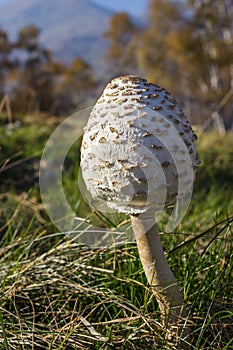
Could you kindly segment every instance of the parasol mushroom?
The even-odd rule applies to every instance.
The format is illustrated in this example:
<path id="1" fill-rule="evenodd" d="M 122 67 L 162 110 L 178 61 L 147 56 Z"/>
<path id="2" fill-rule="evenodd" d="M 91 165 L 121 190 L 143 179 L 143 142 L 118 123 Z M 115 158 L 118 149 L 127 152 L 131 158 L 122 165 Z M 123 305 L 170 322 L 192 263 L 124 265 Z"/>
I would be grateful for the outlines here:
<path id="1" fill-rule="evenodd" d="M 158 303 L 161 313 L 161 318 L 167 331 L 167 338 L 171 345 L 178 345 L 181 349 L 185 349 L 189 339 L 189 328 L 187 324 L 187 312 L 184 304 L 184 300 L 174 276 L 166 261 L 155 221 L 155 213 L 191 191 L 195 170 L 199 163 L 195 145 L 196 137 L 186 117 L 174 99 L 168 91 L 139 77 L 131 76 L 123 76 L 114 79 L 107 86 L 91 112 L 88 122 L 85 128 L 81 150 L 81 166 L 84 182 L 93 199 L 99 201 L 112 211 L 130 214 L 132 225 L 136 239 L 141 262 L 152 291 Z"/>

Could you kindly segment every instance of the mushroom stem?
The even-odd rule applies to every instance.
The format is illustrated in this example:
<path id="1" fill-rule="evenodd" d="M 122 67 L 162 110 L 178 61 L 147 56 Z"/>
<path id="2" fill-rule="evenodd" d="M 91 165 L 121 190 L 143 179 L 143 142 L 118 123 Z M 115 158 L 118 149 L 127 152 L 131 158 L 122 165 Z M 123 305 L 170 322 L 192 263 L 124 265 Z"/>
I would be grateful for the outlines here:
<path id="1" fill-rule="evenodd" d="M 176 345 L 176 349 L 189 349 L 188 343 L 190 331 L 187 325 L 187 312 L 184 304 L 184 300 L 173 273 L 170 268 L 166 260 L 163 249 L 157 229 L 154 217 L 154 212 L 149 211 L 139 215 L 131 215 L 131 219 L 132 225 L 136 239 L 139 253 L 143 268 L 154 295 L 158 303 L 161 313 L 161 320 L 167 331 L 167 340 L 169 344 L 173 346 Z"/>

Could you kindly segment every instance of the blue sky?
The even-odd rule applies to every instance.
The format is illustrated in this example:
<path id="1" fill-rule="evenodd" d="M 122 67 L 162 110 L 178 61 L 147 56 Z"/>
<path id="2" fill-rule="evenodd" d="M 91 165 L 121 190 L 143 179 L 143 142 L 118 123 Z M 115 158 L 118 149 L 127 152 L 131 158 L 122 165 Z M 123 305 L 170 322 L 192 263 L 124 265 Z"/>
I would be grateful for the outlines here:
<path id="1" fill-rule="evenodd" d="M 109 0 L 91 0 L 92 2 L 108 8 L 112 9 L 116 11 L 124 11 L 128 12 L 133 15 L 141 17 L 142 13 L 146 11 L 149 0 L 119 0 L 115 1 Z M 8 3 L 12 1 L 13 0 L 0 0 L 0 4 Z M 22 0 L 17 0 L 20 1 L 24 1 Z"/>

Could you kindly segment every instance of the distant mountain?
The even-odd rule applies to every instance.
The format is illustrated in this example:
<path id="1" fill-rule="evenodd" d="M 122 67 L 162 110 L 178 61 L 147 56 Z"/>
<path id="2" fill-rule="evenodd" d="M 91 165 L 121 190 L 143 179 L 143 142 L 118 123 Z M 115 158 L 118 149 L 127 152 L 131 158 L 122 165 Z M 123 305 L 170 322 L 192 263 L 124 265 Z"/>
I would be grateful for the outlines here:
<path id="1" fill-rule="evenodd" d="M 96 67 L 100 67 L 107 46 L 107 42 L 102 36 L 108 27 L 109 20 L 113 12 L 94 4 L 89 0 L 23 0 L 13 0 L 7 4 L 0 6 L 0 26 L 8 32 L 11 38 L 16 36 L 17 31 L 22 27 L 28 24 L 34 24 L 41 29 L 41 42 L 54 53 L 55 57 L 64 61 L 70 61 L 73 57 L 81 56 Z"/>
<path id="2" fill-rule="evenodd" d="M 150 0 L 119 0 L 115 1 L 107 0 L 91 0 L 93 3 L 100 4 L 103 6 L 116 12 L 126 12 L 130 14 L 133 17 L 140 20 L 140 19 L 144 22 L 148 13 Z"/>

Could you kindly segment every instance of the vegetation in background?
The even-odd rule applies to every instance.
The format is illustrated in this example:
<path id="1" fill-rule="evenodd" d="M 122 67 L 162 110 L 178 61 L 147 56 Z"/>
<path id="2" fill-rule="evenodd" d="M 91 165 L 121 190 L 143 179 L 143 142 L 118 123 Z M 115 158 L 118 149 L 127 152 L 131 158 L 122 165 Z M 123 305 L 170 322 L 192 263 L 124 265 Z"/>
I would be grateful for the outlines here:
<path id="1" fill-rule="evenodd" d="M 29 25 L 20 29 L 16 41 L 11 41 L 4 30 L 0 30 L 0 103 L 6 93 L 10 101 L 14 118 L 18 118 L 23 115 L 31 113 L 44 113 L 48 115 L 62 115 L 70 113 L 78 108 L 83 108 L 89 101 L 92 97 L 93 91 L 97 86 L 92 69 L 85 61 L 80 58 L 75 58 L 71 63 L 66 65 L 55 60 L 51 51 L 40 44 L 40 32 L 38 28 L 33 25 Z"/>
<path id="2" fill-rule="evenodd" d="M 140 33 L 140 29 L 132 20 L 129 15 L 123 12 L 113 14 L 110 21 L 108 31 L 104 35 L 109 41 L 109 46 L 106 58 L 109 63 L 110 68 L 113 74 L 120 75 L 128 74 L 132 72 L 137 70 L 137 61 L 136 57 L 135 52 L 137 46 L 135 39 Z"/>
<path id="3" fill-rule="evenodd" d="M 211 122 L 217 124 L 219 129 L 223 120 L 227 128 L 232 128 L 232 103 L 233 93 L 232 89 L 233 75 L 232 71 L 233 57 L 233 9 L 232 4 L 228 0 L 218 1 L 209 1 L 190 0 L 184 1 L 158 0 L 151 0 L 148 12 L 148 22 L 145 28 L 140 29 L 122 14 L 117 14 L 112 17 L 108 34 L 110 42 L 108 57 L 112 59 L 113 63 L 118 59 L 119 71 L 139 72 L 149 80 L 167 88 L 183 105 L 192 122 L 196 124 L 200 124 L 207 128 Z M 124 59 L 127 52 L 128 62 Z M 125 29 L 122 34 L 121 28 Z"/>
<path id="4" fill-rule="evenodd" d="M 16 40 L 12 42 L 4 30 L 0 30 L 0 112 L 1 110 L 1 101 L 5 93 L 9 98 L 14 114 L 36 113 L 41 112 L 53 115 L 66 115 L 75 110 L 85 107 L 98 97 L 100 89 L 114 76 L 125 74 L 138 74 L 144 76 L 151 81 L 167 88 L 177 99 L 190 117 L 192 123 L 199 124 L 206 130 L 213 124 L 221 131 L 232 128 L 233 68 L 233 8 L 229 0 L 217 1 L 208 0 L 206 1 L 194 0 L 178 1 L 164 0 L 151 0 L 149 5 L 147 23 L 140 25 L 126 13 L 115 13 L 109 21 L 109 27 L 104 36 L 109 42 L 108 50 L 105 55 L 107 61 L 102 63 L 106 68 L 102 78 L 95 79 L 99 72 L 95 72 L 91 66 L 80 57 L 69 63 L 58 62 L 51 51 L 40 43 L 40 31 L 37 27 L 30 25 L 20 29 Z"/>

